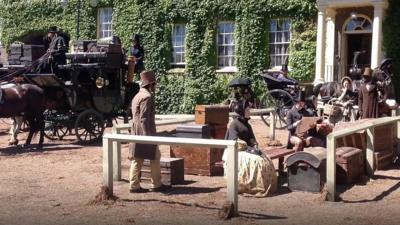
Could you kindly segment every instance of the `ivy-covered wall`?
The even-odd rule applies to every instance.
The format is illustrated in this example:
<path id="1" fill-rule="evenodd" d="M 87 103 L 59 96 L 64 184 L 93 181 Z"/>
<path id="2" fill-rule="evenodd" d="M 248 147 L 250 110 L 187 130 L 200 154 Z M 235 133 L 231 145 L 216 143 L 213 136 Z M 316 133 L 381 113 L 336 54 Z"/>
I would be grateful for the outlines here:
<path id="1" fill-rule="evenodd" d="M 235 76 L 248 77 L 252 79 L 256 95 L 260 95 L 266 91 L 259 74 L 264 69 L 268 68 L 269 62 L 268 36 L 269 20 L 276 18 L 291 18 L 293 22 L 293 29 L 289 63 L 293 69 L 292 75 L 303 81 L 311 81 L 314 75 L 315 44 L 316 28 L 315 24 L 316 12 L 315 0 L 282 0 L 278 1 L 264 0 L 116 0 L 99 0 L 99 7 L 113 7 L 113 32 L 117 35 L 127 44 L 132 33 L 140 33 L 143 37 L 143 44 L 146 51 L 145 64 L 147 69 L 151 69 L 157 72 L 159 83 L 159 90 L 157 96 L 157 106 L 160 113 L 180 112 L 185 113 L 193 112 L 195 104 L 219 103 L 229 95 L 227 83 Z M 28 2 L 24 1 L 4 1 L 0 6 L 0 14 L 3 44 L 8 45 L 22 36 L 35 30 L 45 31 L 50 25 L 58 25 L 74 39 L 76 35 L 76 8 L 77 0 L 69 0 L 69 5 L 64 11 L 57 0 L 37 0 Z M 235 40 L 236 64 L 239 72 L 232 76 L 216 74 L 216 30 L 218 20 L 227 20 L 235 22 Z M 178 22 L 187 24 L 185 54 L 186 66 L 184 74 L 176 75 L 167 75 L 170 68 L 171 48 L 171 25 Z M 91 39 L 96 38 L 96 9 L 90 7 L 88 1 L 84 1 L 81 10 L 81 22 L 80 37 Z"/>

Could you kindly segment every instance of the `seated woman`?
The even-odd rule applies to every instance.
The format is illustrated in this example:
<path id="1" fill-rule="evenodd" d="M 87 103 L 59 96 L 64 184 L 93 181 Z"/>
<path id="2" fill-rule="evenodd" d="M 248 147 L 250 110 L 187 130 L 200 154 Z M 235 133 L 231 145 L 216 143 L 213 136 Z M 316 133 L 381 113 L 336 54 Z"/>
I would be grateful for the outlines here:
<path id="1" fill-rule="evenodd" d="M 243 100 L 238 102 L 233 109 L 236 115 L 230 124 L 226 134 L 225 139 L 230 140 L 237 140 L 239 145 L 238 161 L 239 163 L 239 172 L 238 176 L 239 182 L 239 193 L 244 193 L 254 195 L 258 197 L 264 197 L 274 192 L 277 187 L 277 178 L 272 161 L 258 150 L 257 142 L 252 129 L 248 121 L 250 118 L 250 107 L 248 101 Z M 225 161 L 224 167 L 226 168 L 227 154 L 225 150 L 223 157 L 224 162 Z"/>

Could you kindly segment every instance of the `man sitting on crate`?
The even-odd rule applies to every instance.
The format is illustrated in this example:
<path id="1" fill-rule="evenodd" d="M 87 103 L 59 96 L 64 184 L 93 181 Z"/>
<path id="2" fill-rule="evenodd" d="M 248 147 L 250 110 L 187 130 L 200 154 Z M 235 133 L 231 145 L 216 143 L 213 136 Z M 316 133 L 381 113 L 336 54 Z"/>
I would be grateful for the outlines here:
<path id="1" fill-rule="evenodd" d="M 66 63 L 66 57 L 65 53 L 67 52 L 67 45 L 65 40 L 63 36 L 59 34 L 58 28 L 55 26 L 53 26 L 49 28 L 49 30 L 47 36 L 50 42 L 49 47 L 46 54 L 40 58 L 39 63 L 37 67 L 36 72 L 41 73 L 57 73 L 58 68 L 57 67 L 58 65 L 62 65 Z"/>
<path id="2" fill-rule="evenodd" d="M 234 107 L 234 111 L 235 115 L 233 120 L 230 124 L 226 134 L 225 139 L 230 140 L 237 140 L 239 146 L 238 148 L 239 152 L 238 156 L 239 168 L 239 193 L 244 193 L 254 195 L 259 197 L 263 197 L 273 193 L 277 187 L 277 178 L 274 167 L 273 162 L 258 149 L 258 144 L 251 126 L 248 121 L 250 118 L 250 106 L 249 102 L 245 100 L 240 100 Z M 224 166 L 226 169 L 227 157 L 228 153 L 224 150 L 223 161 L 225 161 Z"/>
<path id="3" fill-rule="evenodd" d="M 311 147 L 319 146 L 323 146 L 325 145 L 321 135 L 317 131 L 317 123 L 321 123 L 322 119 L 316 117 L 312 117 L 309 112 L 305 108 L 305 103 L 306 99 L 304 91 L 301 91 L 296 99 L 296 103 L 291 110 L 287 113 L 287 129 L 290 131 L 288 141 L 288 145 L 287 143 L 288 148 L 293 148 L 297 152 L 302 151 L 304 147 L 313 146 Z M 305 124 L 306 119 L 303 120 L 303 117 L 310 117 L 315 118 L 313 122 L 309 123 L 309 121 L 306 122 L 310 124 Z M 302 126 L 307 126 L 304 130 Z M 298 130 L 302 130 L 301 132 Z"/>

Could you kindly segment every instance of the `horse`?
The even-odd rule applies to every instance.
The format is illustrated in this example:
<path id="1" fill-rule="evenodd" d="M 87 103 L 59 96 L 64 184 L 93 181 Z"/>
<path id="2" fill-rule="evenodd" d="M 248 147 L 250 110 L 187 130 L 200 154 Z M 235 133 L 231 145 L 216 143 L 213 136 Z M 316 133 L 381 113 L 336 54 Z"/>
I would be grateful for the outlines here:
<path id="1" fill-rule="evenodd" d="M 25 119 L 29 122 L 29 133 L 24 146 L 27 147 L 31 144 L 31 141 L 34 133 L 39 131 L 40 133 L 38 148 L 39 149 L 43 148 L 44 134 L 44 121 L 45 99 L 44 91 L 39 87 L 35 85 L 31 84 L 20 84 L 12 86 L 6 87 L 0 87 L 0 118 L 5 118 L 21 116 L 23 114 Z"/>

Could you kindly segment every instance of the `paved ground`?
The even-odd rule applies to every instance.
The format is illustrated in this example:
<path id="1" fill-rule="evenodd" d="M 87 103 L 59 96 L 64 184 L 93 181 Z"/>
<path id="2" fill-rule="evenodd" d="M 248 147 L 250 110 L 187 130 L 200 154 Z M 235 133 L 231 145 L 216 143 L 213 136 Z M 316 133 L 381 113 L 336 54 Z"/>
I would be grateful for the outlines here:
<path id="1" fill-rule="evenodd" d="M 87 205 L 100 190 L 102 175 L 102 155 L 100 146 L 82 146 L 75 143 L 73 136 L 68 136 L 64 141 L 47 142 L 44 150 L 40 152 L 7 147 L 7 126 L 0 122 L 0 225 L 25 224 L 67 225 L 76 224 L 208 224 L 357 224 L 397 224 L 400 219 L 400 171 L 395 167 L 386 171 L 377 171 L 375 179 L 368 182 L 345 187 L 339 187 L 341 200 L 335 203 L 322 201 L 320 194 L 297 192 L 291 192 L 283 185 L 274 196 L 265 198 L 239 197 L 240 216 L 227 221 L 222 221 L 217 218 L 218 211 L 226 199 L 226 191 L 225 180 L 221 177 L 185 176 L 186 184 L 173 187 L 173 191 L 167 195 L 150 193 L 142 194 L 129 194 L 127 181 L 129 162 L 126 158 L 126 151 L 123 151 L 123 181 L 115 183 L 115 194 L 119 198 L 115 203 L 106 205 Z M 265 146 L 268 129 L 260 120 L 253 120 L 252 124 L 261 145 Z M 282 143 L 286 143 L 287 131 L 278 131 L 278 138 Z M 163 156 L 169 156 L 168 147 L 162 146 Z M 173 130 L 174 126 L 159 127 L 159 130 Z M 24 139 L 25 133 L 19 136 Z"/>

